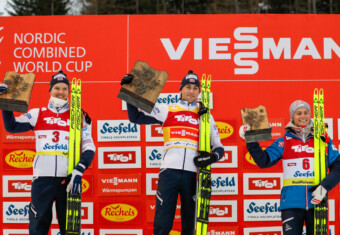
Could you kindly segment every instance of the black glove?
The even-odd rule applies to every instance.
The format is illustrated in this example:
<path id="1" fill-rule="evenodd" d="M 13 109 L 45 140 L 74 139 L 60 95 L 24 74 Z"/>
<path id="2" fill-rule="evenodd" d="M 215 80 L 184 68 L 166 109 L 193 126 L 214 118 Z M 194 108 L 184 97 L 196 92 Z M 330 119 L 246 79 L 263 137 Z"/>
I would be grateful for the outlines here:
<path id="1" fill-rule="evenodd" d="M 194 158 L 194 162 L 197 167 L 205 167 L 214 163 L 218 160 L 216 155 L 203 151 L 198 151 L 199 155 L 195 157 Z"/>
<path id="2" fill-rule="evenodd" d="M 134 75 L 130 74 L 126 74 L 121 81 L 121 85 L 128 84 L 130 84 L 134 78 Z"/>
<path id="3" fill-rule="evenodd" d="M 198 112 L 199 116 L 200 116 L 208 112 L 208 107 L 207 109 L 201 101 L 199 101 L 200 107 Z"/>
<path id="4" fill-rule="evenodd" d="M 86 123 L 89 125 L 91 125 L 92 120 L 91 119 L 87 112 L 82 109 L 81 109 L 85 118 Z"/>

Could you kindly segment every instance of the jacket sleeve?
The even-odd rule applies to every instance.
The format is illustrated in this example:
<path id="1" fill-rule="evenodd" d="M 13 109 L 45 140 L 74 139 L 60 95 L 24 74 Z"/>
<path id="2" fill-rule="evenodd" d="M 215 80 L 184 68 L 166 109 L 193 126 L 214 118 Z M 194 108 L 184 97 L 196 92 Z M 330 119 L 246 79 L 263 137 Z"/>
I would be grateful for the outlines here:
<path id="1" fill-rule="evenodd" d="M 83 124 L 86 126 L 82 127 L 82 154 L 79 162 L 77 166 L 76 165 L 76 169 L 82 172 L 84 172 L 91 164 L 94 158 L 96 148 L 93 141 L 91 134 L 91 126 L 86 123 L 84 118 L 84 120 Z"/>
<path id="2" fill-rule="evenodd" d="M 155 106 L 150 114 L 148 114 L 142 111 L 139 111 L 136 107 L 132 105 L 127 103 L 127 106 L 129 121 L 133 123 L 140 124 L 160 124 L 162 125 L 166 119 L 167 115 L 167 106 L 161 107 L 157 107 Z"/>
<path id="3" fill-rule="evenodd" d="M 217 161 L 219 161 L 224 155 L 224 149 L 222 144 L 221 141 L 219 134 L 218 129 L 215 122 L 211 114 L 210 119 L 211 139 L 211 143 L 212 153 L 217 156 Z"/>
<path id="4" fill-rule="evenodd" d="M 282 137 L 274 142 L 267 148 L 264 150 L 261 148 L 258 142 L 248 143 L 247 144 L 247 148 L 250 154 L 253 158 L 256 164 L 261 168 L 268 168 L 276 164 L 282 157 L 284 147 L 282 143 L 284 143 L 284 141 Z"/>
<path id="5" fill-rule="evenodd" d="M 328 160 L 330 172 L 320 184 L 328 191 L 332 189 L 339 183 L 340 179 L 340 158 L 339 153 L 333 143 L 331 139 L 330 138 L 330 142 L 328 145 Z"/>
<path id="6" fill-rule="evenodd" d="M 12 111 L 8 111 L 2 110 L 2 113 L 4 125 L 7 132 L 12 133 L 17 133 L 26 132 L 30 130 L 33 130 L 36 124 L 39 113 L 39 109 L 32 109 L 27 113 L 23 114 L 15 119 L 13 112 Z"/>

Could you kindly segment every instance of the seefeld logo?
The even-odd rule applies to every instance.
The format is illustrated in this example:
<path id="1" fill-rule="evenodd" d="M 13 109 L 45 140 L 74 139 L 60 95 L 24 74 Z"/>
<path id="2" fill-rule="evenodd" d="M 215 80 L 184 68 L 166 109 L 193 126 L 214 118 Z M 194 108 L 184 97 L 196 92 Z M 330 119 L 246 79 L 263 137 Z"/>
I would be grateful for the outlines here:
<path id="1" fill-rule="evenodd" d="M 149 157 L 148 158 L 153 161 L 154 160 L 161 160 L 162 158 L 162 154 L 157 151 L 159 150 L 155 149 L 151 152 L 151 153 Z"/>
<path id="2" fill-rule="evenodd" d="M 169 94 L 164 97 L 160 97 L 157 99 L 157 103 L 164 104 L 174 104 L 178 102 L 179 100 L 179 96 L 180 98 L 179 94 Z"/>
<path id="3" fill-rule="evenodd" d="M 257 206 L 255 202 L 251 202 L 249 205 L 249 209 L 248 207 L 247 212 L 251 214 L 252 213 L 262 213 L 266 214 L 274 212 L 279 212 L 280 210 L 280 206 L 279 208 L 278 203 L 275 202 L 274 205 L 271 205 L 270 202 L 268 202 L 264 205 L 266 206 Z"/>
<path id="4" fill-rule="evenodd" d="M 130 205 L 121 203 L 119 204 L 111 204 L 104 207 L 101 211 L 101 215 L 106 219 L 110 221 L 119 222 L 124 222 L 129 221 L 135 218 L 138 214 L 138 212 L 136 208 Z"/>
<path id="5" fill-rule="evenodd" d="M 222 122 L 216 122 L 216 125 L 218 129 L 219 134 L 221 139 L 224 139 L 230 137 L 234 132 L 234 128 L 230 125 L 228 123 Z"/>
<path id="6" fill-rule="evenodd" d="M 90 185 L 88 181 L 86 179 L 82 178 L 82 193 L 84 193 L 89 189 Z"/>
<path id="7" fill-rule="evenodd" d="M 216 180 L 212 180 L 211 182 L 211 186 L 218 188 L 221 187 L 235 186 L 235 177 L 231 177 L 231 179 L 229 179 L 229 177 L 224 178 L 226 179 L 222 179 L 222 177 L 217 177 L 217 179 Z"/>
<path id="8" fill-rule="evenodd" d="M 51 144 L 46 143 L 43 148 L 43 150 L 63 150 L 67 151 L 68 149 L 67 150 L 67 145 L 65 144 L 58 144 L 58 143 L 53 145 L 49 145 Z"/>
<path id="9" fill-rule="evenodd" d="M 128 123 L 128 125 L 126 126 L 124 126 L 124 123 L 120 123 L 119 125 L 115 126 L 112 127 L 108 122 L 105 122 L 103 125 L 101 130 L 99 131 L 103 134 L 108 133 L 116 133 L 120 135 L 122 133 L 133 133 L 138 132 L 137 125 L 137 124 Z"/>
<path id="10" fill-rule="evenodd" d="M 15 206 L 16 205 L 10 204 L 6 212 L 4 213 L 8 216 L 17 215 L 23 215 L 25 218 L 28 214 L 29 208 L 29 205 L 27 205 L 23 208 L 19 208 L 18 210 Z"/>
<path id="11" fill-rule="evenodd" d="M 28 168 L 32 167 L 34 158 L 36 153 L 32 151 L 28 150 L 16 150 L 7 154 L 5 158 L 5 162 L 9 165 L 16 168 Z"/>

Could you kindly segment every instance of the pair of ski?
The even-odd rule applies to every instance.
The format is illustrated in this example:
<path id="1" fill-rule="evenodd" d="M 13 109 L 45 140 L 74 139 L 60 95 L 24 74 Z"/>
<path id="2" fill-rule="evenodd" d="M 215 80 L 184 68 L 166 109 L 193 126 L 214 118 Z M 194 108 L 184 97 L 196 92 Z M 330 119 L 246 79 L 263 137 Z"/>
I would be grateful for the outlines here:
<path id="1" fill-rule="evenodd" d="M 70 122 L 69 145 L 69 153 L 68 174 L 70 175 L 75 167 L 78 163 L 80 159 L 81 147 L 81 122 L 82 118 L 81 103 L 81 80 L 79 79 L 73 78 L 72 82 L 71 91 L 70 114 Z M 80 235 L 81 231 L 81 192 L 73 195 L 69 192 L 67 194 L 67 200 L 66 223 L 66 235 Z"/>
<path id="2" fill-rule="evenodd" d="M 197 180 L 197 187 L 196 210 L 196 235 L 207 235 L 209 219 L 208 221 L 209 212 L 209 208 L 211 195 L 211 170 L 210 165 L 206 167 L 198 169 Z M 201 101 L 208 111 L 204 114 L 200 116 L 200 125 L 199 148 L 200 151 L 211 152 L 210 137 L 210 93 L 211 75 L 206 76 L 206 74 L 203 74 L 201 84 Z"/>
<path id="3" fill-rule="evenodd" d="M 314 183 L 315 185 L 319 185 L 322 180 L 326 177 L 327 173 L 328 164 L 327 149 L 327 142 L 322 140 L 321 136 L 326 133 L 325 127 L 324 116 L 324 93 L 323 89 L 318 90 L 317 87 L 314 91 L 314 100 L 313 104 L 314 108 L 314 169 L 315 176 Z M 328 193 L 320 204 L 315 205 L 314 210 L 314 235 L 328 235 Z"/>

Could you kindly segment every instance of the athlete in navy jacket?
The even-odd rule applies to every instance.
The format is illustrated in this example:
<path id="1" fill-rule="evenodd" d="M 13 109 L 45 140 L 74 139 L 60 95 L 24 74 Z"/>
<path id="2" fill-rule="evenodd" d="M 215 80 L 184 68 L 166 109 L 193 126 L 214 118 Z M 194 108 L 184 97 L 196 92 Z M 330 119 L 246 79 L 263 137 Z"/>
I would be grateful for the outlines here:
<path id="1" fill-rule="evenodd" d="M 311 120 L 311 113 L 309 104 L 301 100 L 297 100 L 291 104 L 290 109 L 291 120 L 285 127 L 286 132 L 284 137 L 278 139 L 263 151 L 257 142 L 251 143 L 247 143 L 247 148 L 257 165 L 261 168 L 271 167 L 277 163 L 282 159 L 283 169 L 283 187 L 281 193 L 280 209 L 281 211 L 283 235 L 298 235 L 302 234 L 304 222 L 306 221 L 307 235 L 314 235 L 314 204 L 319 204 L 328 191 L 335 187 L 338 183 L 340 179 L 340 160 L 339 153 L 330 138 L 328 145 L 328 166 L 330 171 L 326 178 L 322 181 L 318 187 L 314 190 L 314 150 L 313 123 Z M 250 130 L 249 126 L 243 125 L 240 129 L 240 136 L 244 139 L 245 131 Z"/>

